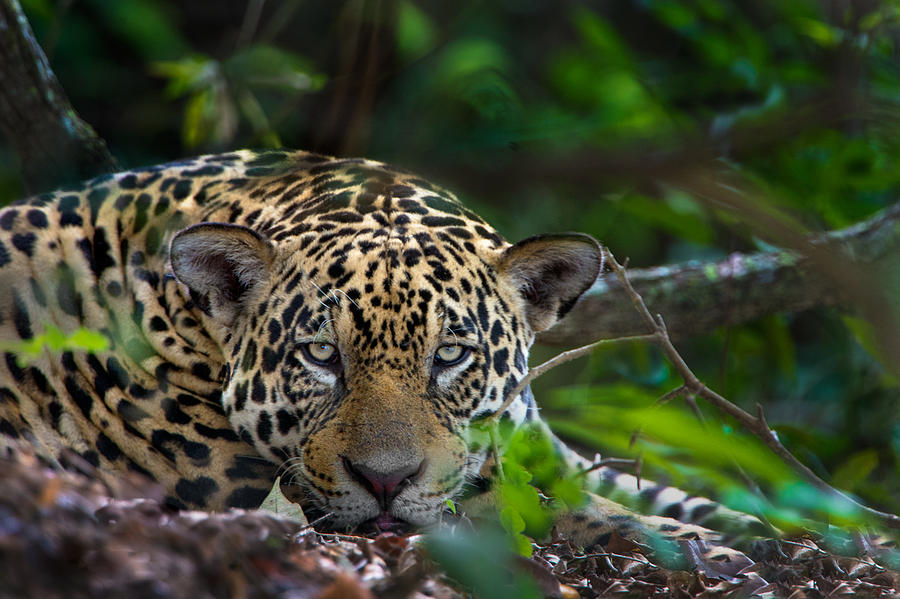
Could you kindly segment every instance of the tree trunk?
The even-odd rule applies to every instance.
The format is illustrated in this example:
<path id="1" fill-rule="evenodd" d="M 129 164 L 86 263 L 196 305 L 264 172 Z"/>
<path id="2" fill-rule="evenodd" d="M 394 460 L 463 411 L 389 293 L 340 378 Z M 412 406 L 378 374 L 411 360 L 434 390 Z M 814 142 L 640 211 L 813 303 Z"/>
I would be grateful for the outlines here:
<path id="1" fill-rule="evenodd" d="M 18 157 L 24 187 L 28 195 L 48 190 L 68 182 L 77 181 L 117 170 L 117 166 L 105 143 L 90 126 L 78 117 L 51 69 L 47 59 L 37 42 L 17 0 L 0 0 L 0 104 L 0 128 Z"/>

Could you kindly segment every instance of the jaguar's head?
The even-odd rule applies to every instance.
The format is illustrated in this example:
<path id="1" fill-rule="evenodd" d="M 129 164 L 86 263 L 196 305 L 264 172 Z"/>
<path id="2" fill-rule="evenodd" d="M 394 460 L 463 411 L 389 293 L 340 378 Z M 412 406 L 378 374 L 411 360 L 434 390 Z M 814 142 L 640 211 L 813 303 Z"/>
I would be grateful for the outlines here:
<path id="1" fill-rule="evenodd" d="M 484 463 L 485 451 L 470 449 L 466 432 L 471 421 L 495 412 L 527 370 L 527 355 L 535 333 L 553 325 L 594 281 L 603 266 L 601 248 L 590 236 L 573 234 L 539 236 L 511 246 L 481 222 L 439 214 L 376 210 L 357 215 L 352 226 L 317 227 L 316 223 L 335 223 L 335 214 L 319 214 L 295 235 L 269 238 L 242 226 L 204 222 L 177 233 L 169 250 L 173 271 L 206 316 L 206 328 L 221 345 L 230 372 L 223 401 L 233 428 L 262 455 L 285 468 L 282 480 L 298 489 L 304 508 L 331 515 L 327 522 L 336 529 L 373 521 L 384 529 L 402 522 L 420 525 L 437 520 L 447 498 L 453 498 Z M 521 397 L 507 411 L 514 423 L 526 419 L 527 403 Z"/>

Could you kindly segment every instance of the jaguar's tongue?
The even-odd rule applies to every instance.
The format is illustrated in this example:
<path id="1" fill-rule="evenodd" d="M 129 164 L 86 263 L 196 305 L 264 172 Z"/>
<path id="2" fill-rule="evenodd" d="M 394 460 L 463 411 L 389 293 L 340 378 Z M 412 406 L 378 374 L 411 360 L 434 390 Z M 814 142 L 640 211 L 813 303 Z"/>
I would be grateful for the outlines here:
<path id="1" fill-rule="evenodd" d="M 391 532 L 400 533 L 408 527 L 407 523 L 396 519 L 384 510 L 381 514 L 374 519 L 374 524 L 377 529 L 382 532 Z"/>

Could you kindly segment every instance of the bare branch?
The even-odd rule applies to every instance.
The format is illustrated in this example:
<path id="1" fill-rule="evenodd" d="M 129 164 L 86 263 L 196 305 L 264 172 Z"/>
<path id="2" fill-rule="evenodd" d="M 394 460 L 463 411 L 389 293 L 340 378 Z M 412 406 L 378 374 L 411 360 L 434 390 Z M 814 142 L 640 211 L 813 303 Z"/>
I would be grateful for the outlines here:
<path id="1" fill-rule="evenodd" d="M 842 273 L 848 271 L 848 264 L 865 265 L 867 269 L 896 263 L 900 241 L 900 203 L 856 225 L 834 232 L 804 237 L 798 233 L 795 239 L 779 238 L 791 249 L 747 254 L 736 253 L 719 262 L 694 262 L 644 269 L 629 269 L 629 280 L 654 313 L 661 313 L 669 324 L 671 338 L 684 338 L 713 330 L 718 327 L 747 322 L 769 314 L 799 311 L 820 306 L 846 306 L 858 304 L 851 295 L 859 291 L 833 272 L 839 267 Z M 615 277 L 605 276 L 598 280 L 573 309 L 560 323 L 539 335 L 538 341 L 545 344 L 576 345 L 595 339 L 639 334 L 646 331 L 646 323 L 631 309 L 624 289 Z"/>
<path id="2" fill-rule="evenodd" d="M 900 529 L 900 516 L 876 510 L 857 501 L 827 483 L 801 462 L 783 446 L 768 425 L 762 413 L 762 409 L 758 406 L 759 416 L 755 417 L 729 401 L 702 383 L 690 369 L 673 345 L 667 333 L 663 322 L 654 319 L 640 295 L 632 288 L 624 269 L 608 251 L 608 260 L 624 291 L 631 300 L 640 317 L 652 332 L 650 336 L 666 355 L 684 381 L 684 385 L 693 393 L 706 400 L 718 409 L 734 418 L 759 439 L 794 472 L 815 487 L 852 505 L 891 528 Z"/>
<path id="3" fill-rule="evenodd" d="M 555 367 L 588 354 L 601 345 L 605 344 L 638 341 L 651 341 L 655 340 L 655 335 L 638 335 L 629 337 L 621 337 L 613 339 L 605 339 L 574 349 L 564 352 L 531 369 L 519 382 L 507 397 L 501 407 L 489 418 L 498 420 L 517 397 L 519 397 L 532 381 L 546 372 Z"/>

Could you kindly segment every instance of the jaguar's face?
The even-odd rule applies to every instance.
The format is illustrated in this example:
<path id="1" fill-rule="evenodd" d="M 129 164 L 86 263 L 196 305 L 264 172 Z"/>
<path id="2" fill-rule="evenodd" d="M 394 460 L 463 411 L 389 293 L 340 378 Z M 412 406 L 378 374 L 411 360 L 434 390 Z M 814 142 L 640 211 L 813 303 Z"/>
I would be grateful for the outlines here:
<path id="1" fill-rule="evenodd" d="M 312 507 L 336 529 L 373 521 L 383 530 L 404 522 L 421 526 L 437 519 L 447 499 L 454 497 L 485 460 L 484 451 L 473 451 L 466 442 L 470 419 L 495 412 L 527 369 L 527 352 L 535 332 L 555 321 L 593 281 L 600 267 L 599 247 L 587 236 L 541 237 L 512 247 L 495 239 L 458 239 L 421 226 L 389 232 L 378 228 L 364 229 L 337 246 L 325 250 L 303 237 L 276 245 L 243 227 L 206 224 L 184 230 L 172 243 L 172 260 L 175 273 L 219 326 L 231 373 L 223 399 L 234 429 L 262 455 L 284 467 L 283 481 L 298 489 L 304 507 Z M 514 422 L 525 418 L 525 404 L 517 400 L 508 409 Z"/>

